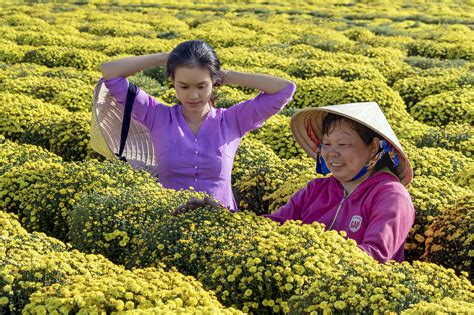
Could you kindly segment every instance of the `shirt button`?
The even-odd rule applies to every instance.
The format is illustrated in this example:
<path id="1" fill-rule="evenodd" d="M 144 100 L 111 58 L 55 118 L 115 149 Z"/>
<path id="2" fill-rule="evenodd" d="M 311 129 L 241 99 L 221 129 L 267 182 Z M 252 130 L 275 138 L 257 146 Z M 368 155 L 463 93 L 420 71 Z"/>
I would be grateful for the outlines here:
<path id="1" fill-rule="evenodd" d="M 196 178 L 193 180 L 197 182 L 199 180 Z"/>
<path id="2" fill-rule="evenodd" d="M 196 142 L 199 140 L 196 138 L 193 140 Z"/>
<path id="3" fill-rule="evenodd" d="M 195 168 L 196 169 L 199 167 L 196 165 Z"/>
<path id="4" fill-rule="evenodd" d="M 198 153 L 197 149 L 196 151 L 194 151 L 195 154 L 199 154 Z"/>

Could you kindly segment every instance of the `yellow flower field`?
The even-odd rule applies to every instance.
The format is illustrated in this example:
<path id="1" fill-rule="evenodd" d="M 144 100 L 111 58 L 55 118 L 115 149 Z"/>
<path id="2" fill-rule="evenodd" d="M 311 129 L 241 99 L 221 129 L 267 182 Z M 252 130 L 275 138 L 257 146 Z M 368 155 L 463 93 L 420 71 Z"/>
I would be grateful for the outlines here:
<path id="1" fill-rule="evenodd" d="M 321 1 L 251 1 L 237 0 L 215 1 L 90 0 L 68 1 L 4 1 L 0 6 L 0 314 L 328 314 L 333 313 L 436 314 L 474 314 L 473 260 L 474 256 L 474 10 L 471 1 Z M 167 190 L 152 177 L 117 161 L 106 161 L 89 147 L 89 137 L 93 87 L 100 78 L 99 64 L 113 58 L 167 51 L 188 39 L 204 39 L 214 47 L 225 69 L 273 74 L 290 79 L 298 85 L 294 98 L 283 111 L 243 138 L 237 153 L 232 175 L 234 193 L 241 211 L 236 214 L 204 208 L 175 218 L 169 214 L 191 196 L 204 197 L 203 192 Z M 274 212 L 316 175 L 315 164 L 293 140 L 289 126 L 290 116 L 299 108 L 376 100 L 393 126 L 414 168 L 415 178 L 409 187 L 417 217 L 406 243 L 406 262 L 379 264 L 339 232 L 325 230 L 321 224 L 302 225 L 297 221 L 279 225 L 258 215 Z M 160 66 L 132 76 L 130 80 L 167 105 L 175 102 L 174 91 Z M 217 106 L 227 107 L 253 96 L 257 91 L 237 86 L 225 86 L 217 89 Z"/>

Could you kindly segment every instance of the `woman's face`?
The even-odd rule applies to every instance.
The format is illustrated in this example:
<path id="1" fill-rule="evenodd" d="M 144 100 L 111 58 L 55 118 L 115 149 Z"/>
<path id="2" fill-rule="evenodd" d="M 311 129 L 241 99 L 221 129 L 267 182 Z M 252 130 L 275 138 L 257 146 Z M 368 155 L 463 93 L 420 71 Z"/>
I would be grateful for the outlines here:
<path id="1" fill-rule="evenodd" d="M 323 136 L 321 153 L 329 169 L 335 178 L 344 183 L 350 182 L 367 163 L 374 157 L 378 149 L 378 138 L 376 138 L 369 144 L 365 143 L 360 136 L 345 119 L 334 122 L 335 125 L 329 128 L 329 134 Z"/>
<path id="2" fill-rule="evenodd" d="M 176 91 L 177 97 L 187 112 L 201 112 L 204 110 L 209 110 L 209 103 L 212 93 L 213 84 L 209 70 L 197 67 L 178 67 L 175 71 L 173 81 L 174 86 Z"/>

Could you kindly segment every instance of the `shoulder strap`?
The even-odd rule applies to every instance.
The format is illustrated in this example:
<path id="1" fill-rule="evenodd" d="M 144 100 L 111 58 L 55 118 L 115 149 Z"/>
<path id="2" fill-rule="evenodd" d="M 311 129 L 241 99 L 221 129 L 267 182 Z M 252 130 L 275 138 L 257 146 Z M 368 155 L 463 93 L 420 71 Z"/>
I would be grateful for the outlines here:
<path id="1" fill-rule="evenodd" d="M 119 159 L 126 162 L 126 158 L 122 156 L 129 130 L 132 110 L 137 91 L 137 86 L 129 81 L 129 84 L 126 101 L 125 106 L 123 119 L 121 133 L 119 152 L 116 154 Z"/>

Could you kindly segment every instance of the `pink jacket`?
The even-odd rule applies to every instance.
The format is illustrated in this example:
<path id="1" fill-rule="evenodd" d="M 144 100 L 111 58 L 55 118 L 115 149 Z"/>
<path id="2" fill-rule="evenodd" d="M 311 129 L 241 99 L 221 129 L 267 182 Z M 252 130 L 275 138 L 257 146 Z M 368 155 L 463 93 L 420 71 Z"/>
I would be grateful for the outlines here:
<path id="1" fill-rule="evenodd" d="M 405 187 L 401 184 L 396 176 L 389 172 L 382 171 L 373 175 L 363 182 L 348 196 L 344 199 L 344 189 L 340 182 L 333 177 L 323 178 L 313 180 L 304 188 L 294 194 L 285 206 L 267 217 L 275 221 L 283 223 L 288 220 L 300 220 L 304 223 L 308 224 L 316 221 L 325 224 L 327 229 L 332 225 L 331 229 L 339 231 L 346 231 L 348 237 L 355 240 L 360 248 L 377 260 L 384 263 L 391 259 L 401 263 L 404 259 L 404 243 L 414 222 L 414 208 L 409 194 Z M 333 224 L 334 218 L 340 206 L 339 213 Z"/>

